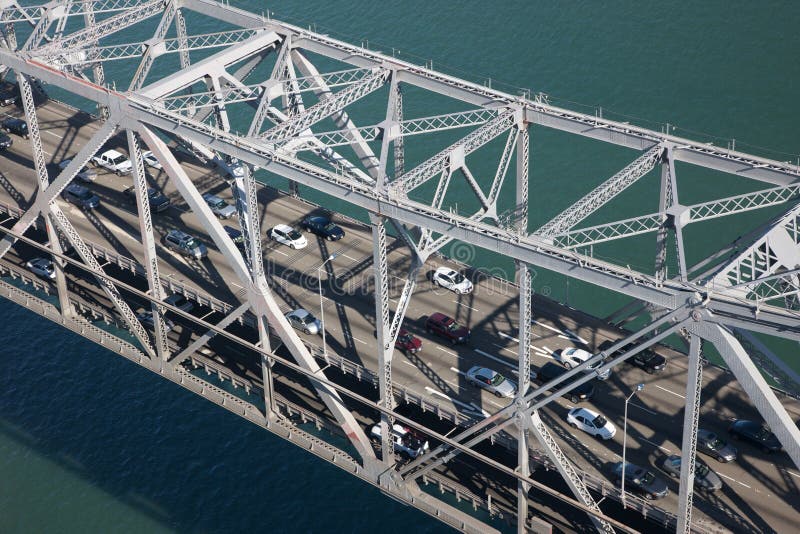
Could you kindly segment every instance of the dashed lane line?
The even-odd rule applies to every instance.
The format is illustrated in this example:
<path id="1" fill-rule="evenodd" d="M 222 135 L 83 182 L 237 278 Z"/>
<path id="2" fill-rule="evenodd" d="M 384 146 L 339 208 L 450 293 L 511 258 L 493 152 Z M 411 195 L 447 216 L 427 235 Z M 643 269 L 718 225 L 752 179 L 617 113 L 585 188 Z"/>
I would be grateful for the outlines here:
<path id="1" fill-rule="evenodd" d="M 436 347 L 437 349 L 453 356 L 456 356 L 457 358 L 457 354 L 442 347 L 438 345 Z"/>
<path id="2" fill-rule="evenodd" d="M 476 312 L 480 312 L 480 310 L 459 302 L 455 300 L 452 301 L 452 302 L 459 305 Z"/>
<path id="3" fill-rule="evenodd" d="M 475 353 L 476 352 L 501 364 L 505 365 L 513 370 L 516 369 L 515 366 L 503 360 L 485 352 L 479 349 L 475 349 Z M 531 379 L 535 379 L 535 373 L 530 373 Z"/>
<path id="4" fill-rule="evenodd" d="M 367 345 L 368 343 L 353 336 L 351 336 L 353 340 L 362 344 Z"/>
<path id="5" fill-rule="evenodd" d="M 671 450 L 656 443 L 648 440 L 644 438 L 639 438 L 640 440 L 650 444 L 657 447 L 662 450 L 668 454 L 670 454 Z"/>
<path id="6" fill-rule="evenodd" d="M 511 353 L 516 355 L 517 353 L 517 352 L 507 347 L 496 344 L 493 343 L 494 346 L 502 350 L 505 350 L 510 352 Z"/>
<path id="7" fill-rule="evenodd" d="M 510 335 L 503 332 L 499 332 L 499 335 L 504 338 L 512 340 L 515 342 L 519 343 L 519 342 L 518 338 L 516 338 Z"/>
<path id="8" fill-rule="evenodd" d="M 658 413 L 651 410 L 635 403 L 630 403 L 631 405 L 632 406 L 649 413 L 653 415 L 659 415 Z"/>
<path id="9" fill-rule="evenodd" d="M 685 396 L 660 386 L 659 385 L 655 385 L 656 388 L 660 389 L 665 392 L 669 393 L 682 399 L 685 399 Z"/>

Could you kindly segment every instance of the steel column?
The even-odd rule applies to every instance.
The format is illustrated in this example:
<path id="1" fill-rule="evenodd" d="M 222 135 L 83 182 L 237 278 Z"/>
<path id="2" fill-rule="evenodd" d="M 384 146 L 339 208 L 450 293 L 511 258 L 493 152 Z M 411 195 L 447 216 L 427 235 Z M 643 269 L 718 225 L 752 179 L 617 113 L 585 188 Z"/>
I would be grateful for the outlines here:
<path id="1" fill-rule="evenodd" d="M 150 295 L 155 299 L 150 306 L 154 321 L 154 338 L 156 351 L 163 361 L 168 360 L 170 352 L 167 340 L 167 335 L 163 308 L 155 303 L 163 301 L 164 296 L 159 271 L 157 254 L 148 192 L 149 186 L 147 182 L 141 148 L 136 133 L 127 129 L 127 138 L 132 169 L 132 175 L 135 193 L 141 241 L 143 248 L 144 260 Z"/>
<path id="2" fill-rule="evenodd" d="M 527 265 L 521 262 L 517 262 L 517 268 L 519 283 L 518 379 L 519 383 L 515 402 L 517 406 L 516 417 L 516 423 L 519 433 L 517 442 L 518 454 L 518 471 L 525 477 L 530 477 L 529 456 L 528 429 L 526 410 L 528 406 L 525 400 L 530 384 L 531 363 L 530 359 L 531 331 L 531 309 L 532 299 L 531 274 Z M 528 513 L 528 493 L 530 486 L 522 480 L 518 480 L 517 495 L 517 530 L 519 534 L 523 534 L 527 531 Z"/>
<path id="3" fill-rule="evenodd" d="M 516 182 L 515 207 L 513 215 L 514 221 L 513 226 L 519 234 L 527 234 L 528 228 L 528 207 L 529 185 L 529 158 L 530 146 L 529 125 L 526 123 L 519 127 L 519 132 L 516 143 Z"/>
<path id="4" fill-rule="evenodd" d="M 677 519 L 678 523 L 676 532 L 688 534 L 691 532 L 691 520 L 693 508 L 693 498 L 696 462 L 697 431 L 700 411 L 703 369 L 703 365 L 701 357 L 701 338 L 695 334 L 690 334 L 690 341 L 685 410 L 683 424 L 683 434 L 681 452 L 681 460 L 679 498 Z"/>

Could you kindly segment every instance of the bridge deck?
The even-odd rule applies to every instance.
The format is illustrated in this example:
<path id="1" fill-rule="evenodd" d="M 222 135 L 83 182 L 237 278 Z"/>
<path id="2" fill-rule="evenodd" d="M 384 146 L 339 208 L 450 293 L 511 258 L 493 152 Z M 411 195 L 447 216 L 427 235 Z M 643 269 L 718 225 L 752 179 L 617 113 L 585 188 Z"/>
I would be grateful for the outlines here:
<path id="1" fill-rule="evenodd" d="M 407 313 L 406 326 L 423 339 L 423 351 L 416 355 L 395 354 L 393 376 L 396 383 L 453 411 L 463 411 L 466 404 L 492 413 L 508 403 L 467 386 L 463 373 L 473 365 L 489 366 L 511 376 L 516 366 L 517 291 L 513 285 L 488 277 L 481 279 L 471 295 L 458 296 L 431 284 L 426 274 L 440 265 L 460 266 L 435 256 L 425 267 Z M 303 307 L 318 315 L 317 269 L 332 252 L 338 254 L 323 280 L 327 350 L 369 369 L 376 370 L 374 305 L 371 294 L 372 245 L 368 227 L 354 221 L 337 219 L 348 235 L 335 244 L 311 239 L 308 248 L 296 251 L 265 240 L 265 260 L 274 290 L 286 310 Z M 712 519 L 735 531 L 791 530 L 800 508 L 799 475 L 785 454 L 768 455 L 742 444 L 738 461 L 728 464 L 707 461 L 724 479 L 724 489 L 714 494 L 695 494 L 696 522 Z M 661 348 L 669 363 L 665 373 L 652 377 L 633 367 L 617 368 L 608 381 L 596 384 L 597 393 L 590 403 L 621 429 L 624 399 L 635 383 L 644 382 L 646 388 L 630 403 L 627 460 L 638 464 L 656 466 L 664 456 L 680 450 L 687 361 L 684 354 Z M 131 178 L 101 172 L 91 188 L 102 200 L 101 208 L 89 213 L 62 202 L 62 208 L 86 241 L 94 242 L 142 263 L 137 240 L 138 226 L 134 206 L 121 194 L 131 183 Z M 599 320 L 537 295 L 534 301 L 533 362 L 538 367 L 551 360 L 551 352 L 570 346 L 596 348 L 604 341 L 621 337 L 624 332 Z M 210 247 L 209 258 L 197 264 L 159 248 L 161 276 L 185 283 L 235 307 L 244 295 L 232 271 L 218 251 Z M 607 479 L 609 464 L 621 460 L 622 431 L 610 442 L 593 441 L 584 434 L 574 434 L 563 420 L 571 404 L 561 399 L 544 410 L 543 418 L 579 469 Z M 725 435 L 729 418 L 759 418 L 731 374 L 709 365 L 704 374 L 701 426 Z M 86 115 L 52 101 L 38 110 L 45 153 L 53 165 L 76 152 L 97 127 Z M 33 197 L 36 182 L 28 142 L 14 136 L 14 146 L 0 155 L 0 201 L 25 208 Z M 277 223 L 296 224 L 315 207 L 264 186 L 259 192 L 263 233 Z M 176 203 L 169 211 L 153 216 L 156 236 L 178 227 L 211 242 L 163 173 L 151 169 L 157 186 Z M 424 320 L 431 311 L 445 312 L 473 329 L 470 345 L 453 346 L 424 332 Z M 227 185 L 216 171 L 188 159 L 183 165 L 200 191 L 231 199 Z M 390 247 L 391 299 L 398 297 L 408 262 L 407 250 L 396 240 Z M 260 364 L 242 356 L 226 363 L 233 373 L 261 387 Z M 282 378 L 284 385 L 295 389 L 297 401 L 314 409 L 323 409 L 301 383 Z M 83 289 L 83 297 L 107 308 L 108 303 L 103 294 L 70 273 L 70 280 Z M 169 335 L 174 347 L 183 346 L 200 333 L 182 324 Z M 19 266 L 31 257 L 32 251 L 21 245 L 1 261 Z M 674 512 L 677 507 L 677 482 L 670 481 L 671 495 L 656 504 Z M 800 420 L 800 403 L 787 397 L 784 403 L 792 417 Z M 320 336 L 300 336 L 311 345 L 321 345 Z M 372 424 L 375 414 L 359 414 L 364 425 Z M 3 115 L 21 116 L 20 109 L 6 108 Z M 234 219 L 223 224 L 238 226 Z"/>

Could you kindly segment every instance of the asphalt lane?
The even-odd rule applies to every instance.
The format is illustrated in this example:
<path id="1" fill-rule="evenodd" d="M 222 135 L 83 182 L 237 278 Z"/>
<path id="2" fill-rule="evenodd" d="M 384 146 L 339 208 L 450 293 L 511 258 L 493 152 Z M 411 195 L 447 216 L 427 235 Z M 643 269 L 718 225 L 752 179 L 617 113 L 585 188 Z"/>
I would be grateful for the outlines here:
<path id="1" fill-rule="evenodd" d="M 515 380 L 518 306 L 515 287 L 490 280 L 478 284 L 471 295 L 457 295 L 433 285 L 426 276 L 445 261 L 435 257 L 423 268 L 404 324 L 423 340 L 423 350 L 417 355 L 394 354 L 393 380 L 431 399 L 462 410 L 494 412 L 509 402 L 467 386 L 463 374 L 475 364 L 493 368 Z M 346 220 L 336 220 L 348 234 L 335 244 L 309 237 L 309 247 L 298 251 L 264 240 L 265 261 L 284 311 L 302 307 L 319 316 L 320 298 L 317 288 L 318 268 L 332 252 L 338 256 L 326 265 L 322 280 L 327 348 L 373 370 L 378 366 L 374 354 L 375 311 L 371 293 L 372 244 L 367 227 Z M 543 411 L 544 418 L 578 467 L 608 476 L 608 467 L 621 456 L 624 399 L 637 382 L 646 386 L 629 404 L 627 460 L 642 465 L 657 466 L 664 456 L 679 451 L 686 379 L 686 356 L 663 348 L 669 362 L 665 373 L 654 377 L 630 366 L 617 369 L 608 381 L 596 384 L 597 395 L 585 405 L 605 414 L 619 429 L 614 439 L 602 443 L 566 426 L 564 417 L 571 404 L 559 399 Z M 706 457 L 702 458 L 723 477 L 726 486 L 719 495 L 696 494 L 695 505 L 705 514 L 731 525 L 723 516 L 737 515 L 737 527 L 783 531 L 798 519 L 800 475 L 785 454 L 767 455 L 741 444 L 739 461 L 724 465 Z M 143 262 L 138 246 L 138 221 L 134 207 L 121 195 L 132 179 L 101 172 L 92 189 L 102 198 L 102 207 L 91 214 L 62 202 L 65 212 L 84 238 Z M 552 359 L 552 353 L 572 345 L 593 350 L 605 340 L 618 338 L 623 334 L 595 319 L 538 297 L 534 302 L 532 357 L 535 369 Z M 225 259 L 211 244 L 208 260 L 191 262 L 158 246 L 161 275 L 189 283 L 231 304 L 244 298 L 244 292 Z M 728 422 L 733 417 L 760 419 L 731 376 L 711 366 L 705 370 L 701 425 L 725 435 Z M 67 108 L 51 104 L 39 109 L 44 148 L 53 165 L 77 152 L 97 127 Z M 36 189 L 28 142 L 14 136 L 14 147 L 1 154 L 2 201 L 24 207 L 30 202 Z M 212 243 L 163 172 L 152 170 L 155 185 L 174 201 L 167 213 L 153 215 L 157 237 L 172 228 L 182 229 Z M 259 193 L 263 236 L 275 223 L 296 224 L 313 209 L 310 205 L 264 188 Z M 424 319 L 433 311 L 445 312 L 473 330 L 470 344 L 453 346 L 424 332 Z M 216 171 L 188 161 L 183 165 L 202 194 L 208 190 L 230 201 L 228 186 Z M 396 304 L 409 263 L 407 251 L 395 241 L 389 254 L 391 298 Z M 677 485 L 673 480 L 671 495 L 657 504 L 670 510 L 677 508 Z M 796 420 L 800 414 L 796 401 L 786 398 L 785 406 Z M 310 343 L 321 345 L 321 336 L 302 336 Z M 19 116 L 19 109 L 6 108 L 6 112 Z M 222 224 L 238 227 L 235 218 Z"/>

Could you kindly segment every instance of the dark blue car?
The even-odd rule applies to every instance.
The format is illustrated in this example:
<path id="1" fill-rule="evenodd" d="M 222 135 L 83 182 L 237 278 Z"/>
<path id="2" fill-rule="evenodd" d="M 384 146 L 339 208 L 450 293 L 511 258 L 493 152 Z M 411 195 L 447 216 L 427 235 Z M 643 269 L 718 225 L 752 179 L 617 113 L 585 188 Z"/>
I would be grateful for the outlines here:
<path id="1" fill-rule="evenodd" d="M 345 234 L 342 228 L 332 222 L 331 219 L 325 216 L 309 216 L 304 219 L 301 225 L 304 230 L 313 233 L 330 241 L 335 241 L 343 238 Z"/>
<path id="2" fill-rule="evenodd" d="M 766 452 L 777 452 L 782 450 L 781 444 L 775 435 L 771 432 L 767 428 L 756 422 L 747 420 L 735 420 L 729 428 L 728 431 L 732 438 L 737 439 L 742 439 L 761 447 Z"/>

